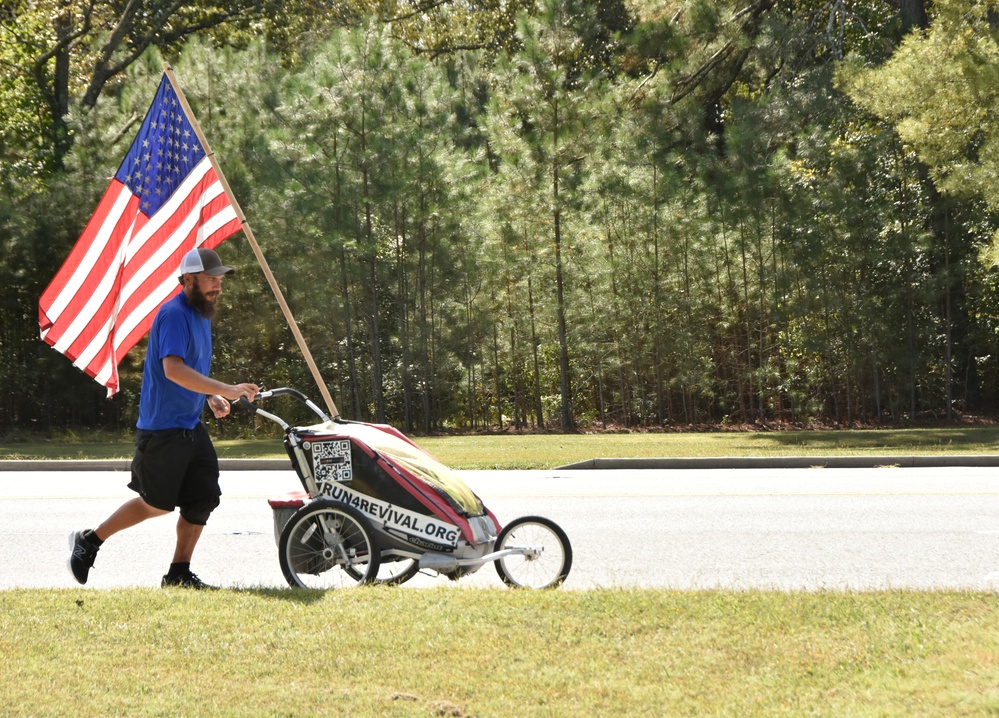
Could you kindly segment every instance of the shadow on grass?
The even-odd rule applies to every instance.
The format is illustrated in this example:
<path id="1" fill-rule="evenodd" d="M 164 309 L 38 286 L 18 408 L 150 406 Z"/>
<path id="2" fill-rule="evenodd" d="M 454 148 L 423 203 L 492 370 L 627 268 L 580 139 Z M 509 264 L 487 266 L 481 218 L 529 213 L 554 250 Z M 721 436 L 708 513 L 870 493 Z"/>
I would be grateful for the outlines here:
<path id="1" fill-rule="evenodd" d="M 320 602 L 328 592 L 322 590 L 293 588 L 246 588 L 230 589 L 235 593 L 246 594 L 263 598 L 283 601 L 296 604 L 310 605 Z"/>

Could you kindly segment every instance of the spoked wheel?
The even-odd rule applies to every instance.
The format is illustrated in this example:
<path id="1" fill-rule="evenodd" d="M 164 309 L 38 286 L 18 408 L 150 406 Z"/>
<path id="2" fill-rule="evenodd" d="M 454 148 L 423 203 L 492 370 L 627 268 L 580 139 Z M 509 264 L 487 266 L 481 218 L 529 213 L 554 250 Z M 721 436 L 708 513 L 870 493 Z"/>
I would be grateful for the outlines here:
<path id="1" fill-rule="evenodd" d="M 408 581 L 419 573 L 419 564 L 416 559 L 401 558 L 397 560 L 389 560 L 381 561 L 377 575 L 372 579 L 372 583 L 387 585 L 400 585 Z M 345 568 L 349 572 L 354 572 L 355 568 Z"/>
<path id="2" fill-rule="evenodd" d="M 325 499 L 308 503 L 293 514 L 283 529 L 279 542 L 279 561 L 286 580 L 293 587 L 327 590 L 372 582 L 378 574 L 380 553 L 374 542 L 373 531 L 369 520 L 355 508 L 341 502 Z"/>
<path id="3" fill-rule="evenodd" d="M 555 522 L 543 517 L 531 516 L 516 519 L 501 530 L 493 550 L 517 549 L 516 553 L 497 559 L 495 565 L 500 578 L 509 586 L 532 588 L 549 588 L 559 586 L 568 575 L 572 562 L 572 550 L 567 535 Z"/>

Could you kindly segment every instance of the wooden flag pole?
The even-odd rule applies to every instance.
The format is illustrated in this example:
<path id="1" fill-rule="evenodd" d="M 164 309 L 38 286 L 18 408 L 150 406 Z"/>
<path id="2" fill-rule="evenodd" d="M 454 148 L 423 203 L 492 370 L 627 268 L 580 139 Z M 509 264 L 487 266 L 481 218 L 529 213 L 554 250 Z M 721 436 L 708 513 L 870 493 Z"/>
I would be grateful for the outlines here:
<path id="1" fill-rule="evenodd" d="M 189 120 L 211 163 L 228 198 L 236 213 L 242 228 L 289 325 L 299 347 L 311 371 L 333 419 L 338 418 L 339 414 L 327 387 L 302 335 L 292 313 L 268 264 L 255 238 L 251 228 L 224 175 L 205 137 L 195 116 L 168 63 L 164 63 L 164 70 Z"/>

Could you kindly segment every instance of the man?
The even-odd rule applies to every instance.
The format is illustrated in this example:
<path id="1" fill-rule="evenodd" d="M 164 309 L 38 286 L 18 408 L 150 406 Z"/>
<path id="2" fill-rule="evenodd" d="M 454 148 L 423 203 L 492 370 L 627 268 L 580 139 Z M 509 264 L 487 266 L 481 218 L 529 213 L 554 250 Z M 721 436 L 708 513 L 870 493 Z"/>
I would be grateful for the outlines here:
<path id="1" fill-rule="evenodd" d="M 211 588 L 189 569 L 192 555 L 211 512 L 218 506 L 220 493 L 217 453 L 200 418 L 205 401 L 218 419 L 229 414 L 231 402 L 244 396 L 253 401 L 260 389 L 255 383 L 226 384 L 209 377 L 212 354 L 211 321 L 215 314 L 223 276 L 236 271 L 222 264 L 215 251 L 199 248 L 184 254 L 179 271 L 183 291 L 159 308 L 150 332 L 141 388 L 135 455 L 131 467 L 132 477 L 128 486 L 140 495 L 124 504 L 97 527 L 72 533 L 70 568 L 78 583 L 85 584 L 99 548 L 110 536 L 148 519 L 180 510 L 176 531 L 177 539 L 173 562 L 160 585 L 199 589 Z"/>

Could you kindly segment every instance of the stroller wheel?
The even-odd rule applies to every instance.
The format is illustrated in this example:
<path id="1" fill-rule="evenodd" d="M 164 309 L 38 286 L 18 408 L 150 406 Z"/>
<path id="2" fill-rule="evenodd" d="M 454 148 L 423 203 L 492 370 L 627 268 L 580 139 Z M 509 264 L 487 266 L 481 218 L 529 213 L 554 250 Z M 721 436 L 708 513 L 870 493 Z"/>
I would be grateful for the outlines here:
<path id="1" fill-rule="evenodd" d="M 352 586 L 358 584 L 372 582 L 378 575 L 380 552 L 374 542 L 370 521 L 359 511 L 344 503 L 325 499 L 306 504 L 292 515 L 285 525 L 278 543 L 280 565 L 287 581 L 293 587 L 325 590 Z"/>
<path id="2" fill-rule="evenodd" d="M 494 564 L 500 577 L 508 586 L 533 588 L 551 588 L 559 586 L 568 575 L 572 562 L 572 551 L 567 534 L 554 522 L 544 517 L 530 516 L 516 519 L 503 528 L 497 538 L 494 550 L 499 551 L 513 549 L 516 553 L 497 559 Z"/>

